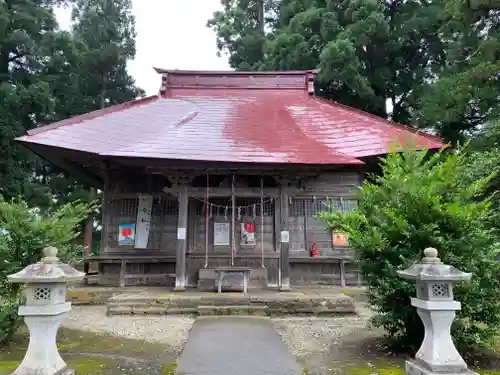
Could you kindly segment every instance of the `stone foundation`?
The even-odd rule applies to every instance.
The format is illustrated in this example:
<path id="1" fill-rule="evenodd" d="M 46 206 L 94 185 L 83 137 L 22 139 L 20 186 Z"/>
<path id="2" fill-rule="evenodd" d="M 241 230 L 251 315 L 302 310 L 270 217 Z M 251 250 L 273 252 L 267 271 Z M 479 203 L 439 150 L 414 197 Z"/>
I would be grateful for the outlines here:
<path id="1" fill-rule="evenodd" d="M 107 314 L 112 315 L 149 315 L 184 314 L 207 315 L 255 315 L 278 316 L 294 315 L 305 316 L 311 315 L 332 316 L 340 314 L 355 314 L 355 304 L 353 298 L 343 294 L 299 293 L 287 293 L 269 292 L 260 294 L 255 292 L 245 296 L 240 293 L 187 293 L 143 294 L 124 294 L 110 298 L 107 304 Z"/>

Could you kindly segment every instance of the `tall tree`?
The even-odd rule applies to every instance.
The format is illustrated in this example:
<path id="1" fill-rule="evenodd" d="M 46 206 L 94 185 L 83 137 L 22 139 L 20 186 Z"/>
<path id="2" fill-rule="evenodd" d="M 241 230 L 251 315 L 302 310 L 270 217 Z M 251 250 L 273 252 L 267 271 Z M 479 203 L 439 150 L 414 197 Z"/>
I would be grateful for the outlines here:
<path id="1" fill-rule="evenodd" d="M 264 56 L 264 50 L 265 36 L 259 24 L 259 12 L 260 0 L 220 0 L 225 10 L 215 12 L 212 19 L 207 21 L 207 26 L 215 30 L 217 37 L 217 47 L 220 52 L 228 53 L 230 66 L 238 70 L 260 70 Z M 273 20 L 268 17 L 264 20 L 268 22 Z M 274 3 L 268 3 L 268 7 Z"/>
<path id="2" fill-rule="evenodd" d="M 41 73 L 50 57 L 44 53 L 43 47 L 57 31 L 57 25 L 53 11 L 53 6 L 62 2 L 55 0 L 5 0 L 0 3 L 0 195 L 9 198 L 21 195 L 31 203 L 41 206 L 51 205 L 50 192 L 40 184 L 34 170 L 39 161 L 31 153 L 15 144 L 13 140 L 16 136 L 22 135 L 26 130 L 35 127 L 38 122 L 43 120 L 52 110 L 51 92 L 50 87 L 41 77 Z"/>
<path id="3" fill-rule="evenodd" d="M 500 117 L 500 0 L 447 0 L 444 14 L 446 21 L 441 29 L 440 34 L 445 42 L 448 62 L 439 73 L 439 79 L 424 87 L 424 93 L 420 100 L 422 109 L 418 117 L 421 126 L 435 128 L 446 140 L 455 141 L 481 134 L 485 124 Z"/>
<path id="4" fill-rule="evenodd" d="M 44 68 L 44 78 L 49 84 L 52 90 L 54 110 L 46 122 L 52 122 L 131 100 L 143 95 L 143 91 L 136 87 L 134 80 L 126 70 L 127 61 L 135 57 L 135 43 L 134 18 L 132 14 L 130 1 L 115 1 L 77 0 L 72 5 L 72 32 L 61 32 L 53 36 L 45 46 L 46 54 L 53 56 Z M 89 199 L 89 189 L 85 186 L 53 166 L 45 164 L 39 173 L 45 177 L 45 181 L 51 188 L 54 199 L 59 205 L 77 199 Z"/>
<path id="5" fill-rule="evenodd" d="M 267 5 L 267 32 L 264 36 L 259 31 L 256 15 L 257 0 L 223 0 L 225 7 L 223 11 L 214 13 L 214 17 L 207 24 L 216 31 L 218 50 L 228 54 L 231 66 L 237 69 L 278 69 L 283 70 L 321 68 L 318 95 L 385 117 L 389 116 L 385 102 L 390 101 L 393 108 L 391 117 L 396 121 L 408 123 L 412 117 L 414 97 L 419 88 L 432 74 L 431 65 L 442 65 L 444 56 L 441 43 L 437 32 L 441 23 L 438 11 L 441 5 L 431 2 L 392 0 L 381 1 L 371 0 L 346 0 L 341 2 L 329 0 L 268 0 Z"/>
<path id="6" fill-rule="evenodd" d="M 135 99 L 139 96 L 145 95 L 143 91 L 135 86 L 135 81 L 128 73 L 126 69 L 127 62 L 135 57 L 136 50 L 135 41 L 135 19 L 132 13 L 131 0 L 77 0 L 72 12 L 73 30 L 74 37 L 83 43 L 82 60 L 81 70 L 88 76 L 82 78 L 80 88 L 84 96 L 83 111 L 93 110 Z"/>
<path id="7" fill-rule="evenodd" d="M 43 209 L 80 198 L 88 197 L 88 189 L 56 168 L 46 163 L 15 143 L 13 139 L 31 128 L 111 105 L 134 99 L 143 94 L 126 70 L 126 62 L 135 56 L 134 25 L 130 1 L 40 0 L 5 0 L 0 5 L 0 192 L 6 198 L 22 195 L 31 204 Z M 73 27 L 71 32 L 58 31 L 53 8 L 64 3 L 73 7 Z"/>
<path id="8" fill-rule="evenodd" d="M 127 62 L 135 57 L 136 50 L 135 41 L 135 19 L 132 13 L 132 5 L 130 0 L 76 0 L 72 15 L 74 37 L 82 46 L 81 52 L 80 76 L 79 85 L 81 104 L 80 110 L 86 112 L 129 101 L 144 95 L 144 91 L 136 86 L 133 78 L 128 73 L 126 68 Z M 85 231 L 85 244 L 89 251 L 95 241 L 93 240 L 94 224 L 94 218 L 90 217 L 87 223 Z M 89 188 L 89 195 L 92 200 L 97 194 L 94 188 Z"/>

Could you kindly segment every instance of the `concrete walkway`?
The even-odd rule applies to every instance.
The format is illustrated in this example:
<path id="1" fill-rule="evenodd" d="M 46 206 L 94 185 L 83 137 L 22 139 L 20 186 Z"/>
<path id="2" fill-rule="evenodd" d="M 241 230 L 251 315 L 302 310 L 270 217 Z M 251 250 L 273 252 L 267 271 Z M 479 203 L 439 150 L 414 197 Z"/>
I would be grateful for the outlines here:
<path id="1" fill-rule="evenodd" d="M 271 321 L 267 318 L 253 317 L 208 317 L 196 319 L 187 343 L 181 356 L 177 370 L 177 374 L 190 375 L 297 375 L 303 374 L 300 367 L 277 333 Z"/>

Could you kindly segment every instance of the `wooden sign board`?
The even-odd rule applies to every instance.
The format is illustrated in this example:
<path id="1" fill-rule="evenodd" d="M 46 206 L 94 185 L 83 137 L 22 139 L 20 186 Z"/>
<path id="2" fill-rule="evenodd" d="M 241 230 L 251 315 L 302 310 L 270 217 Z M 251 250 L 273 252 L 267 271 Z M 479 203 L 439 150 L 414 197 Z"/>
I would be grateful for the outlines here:
<path id="1" fill-rule="evenodd" d="M 337 246 L 342 246 L 346 247 L 349 246 L 349 242 L 348 237 L 346 234 L 339 232 L 333 231 L 332 234 L 332 243 L 334 247 Z"/>

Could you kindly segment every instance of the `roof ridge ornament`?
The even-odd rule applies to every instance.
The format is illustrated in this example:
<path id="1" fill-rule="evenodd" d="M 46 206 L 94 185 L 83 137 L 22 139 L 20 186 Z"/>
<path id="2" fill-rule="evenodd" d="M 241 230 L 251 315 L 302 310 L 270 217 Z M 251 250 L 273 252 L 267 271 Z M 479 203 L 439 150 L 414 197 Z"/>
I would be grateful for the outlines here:
<path id="1" fill-rule="evenodd" d="M 166 92 L 168 85 L 168 73 L 164 73 L 161 77 L 161 83 L 159 91 L 159 96 L 164 96 L 164 95 Z"/>
<path id="2" fill-rule="evenodd" d="M 313 73 L 308 73 L 307 76 L 307 87 L 308 93 L 311 97 L 312 96 L 315 94 L 315 86 L 314 84 L 315 78 Z"/>

